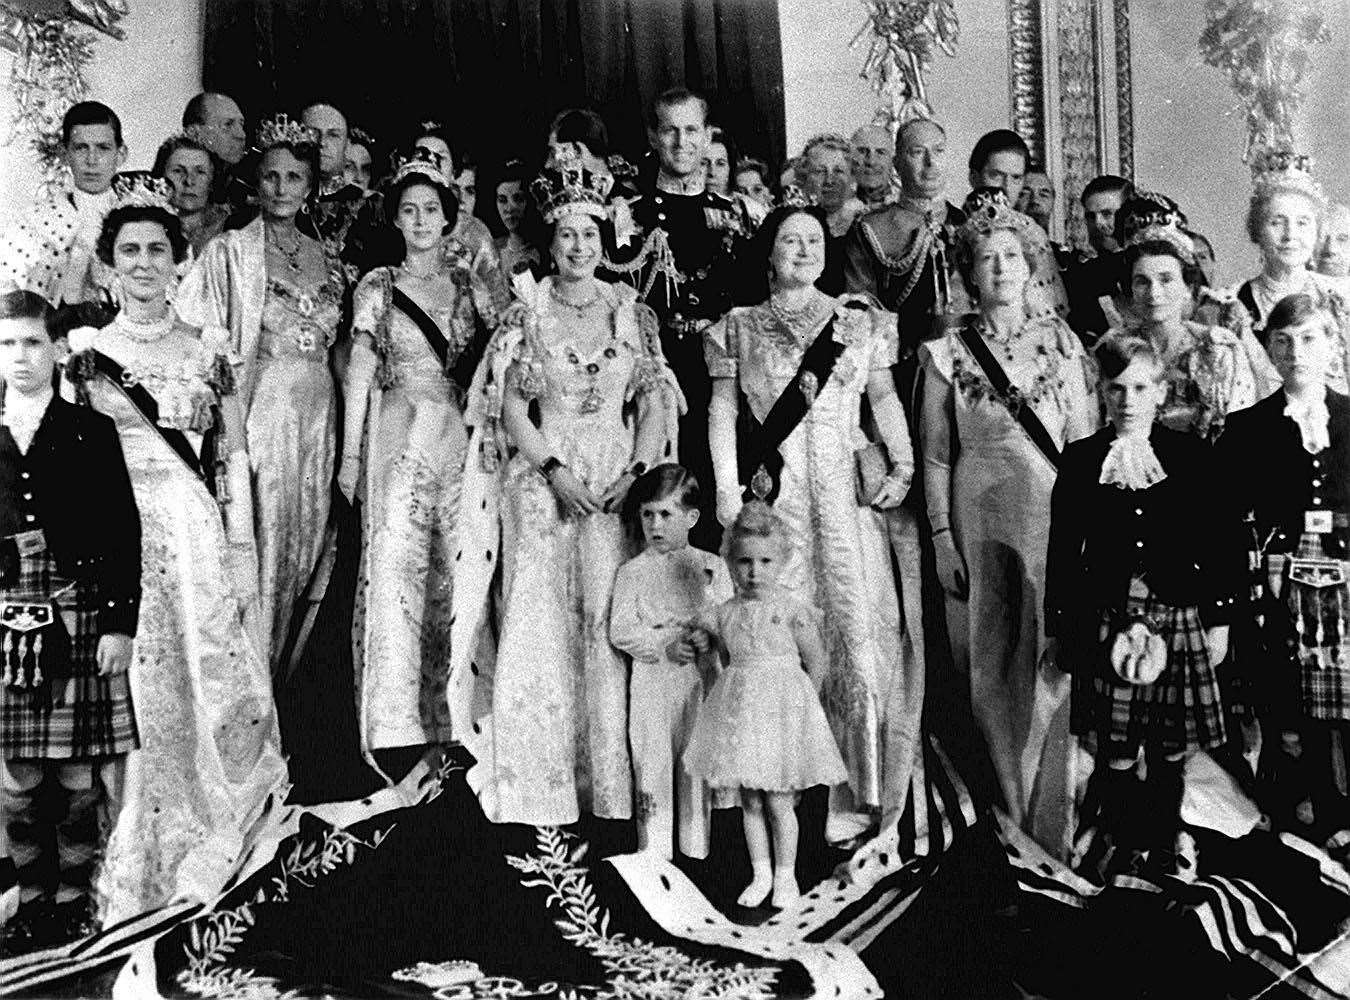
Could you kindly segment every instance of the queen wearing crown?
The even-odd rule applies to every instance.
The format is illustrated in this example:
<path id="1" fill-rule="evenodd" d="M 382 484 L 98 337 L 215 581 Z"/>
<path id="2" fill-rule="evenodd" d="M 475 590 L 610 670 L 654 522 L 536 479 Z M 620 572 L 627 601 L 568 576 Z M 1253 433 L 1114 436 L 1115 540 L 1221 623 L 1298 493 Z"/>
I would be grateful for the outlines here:
<path id="1" fill-rule="evenodd" d="M 329 356 L 341 317 L 344 279 L 340 266 L 326 255 L 323 245 L 299 232 L 295 218 L 318 178 L 318 132 L 279 114 L 258 128 L 260 216 L 241 230 L 227 232 L 210 242 L 179 288 L 177 301 L 183 317 L 196 325 L 225 327 L 230 333 L 230 347 L 242 360 L 238 389 L 245 416 L 255 515 L 264 652 L 276 673 L 295 609 L 320 558 L 327 526 L 334 470 L 337 406 Z"/>
<path id="2" fill-rule="evenodd" d="M 188 248 L 164 180 L 131 176 L 120 178 L 96 247 L 100 260 L 112 270 L 123 309 L 102 329 L 73 330 L 66 382 L 78 400 L 111 417 L 116 424 L 141 519 L 143 538 L 141 615 L 130 674 L 141 744 L 128 756 L 121 807 L 95 887 L 104 923 L 118 922 L 181 896 L 212 899 L 240 857 L 247 832 L 273 794 L 284 794 L 287 780 L 267 664 L 246 621 L 256 622 L 257 580 L 247 460 L 236 379 L 240 367 L 223 330 L 198 330 L 177 316 L 166 295 Z"/>
<path id="3" fill-rule="evenodd" d="M 1277 390 L 1281 378 L 1244 321 L 1236 329 L 1198 321 L 1205 314 L 1195 309 L 1205 280 L 1196 260 L 1192 238 L 1184 231 L 1185 217 L 1172 199 L 1159 193 L 1139 192 L 1126 201 L 1118 213 L 1118 227 L 1124 238 L 1124 309 L 1112 318 L 1112 328 L 1141 334 L 1150 341 L 1163 367 L 1168 391 L 1157 415 L 1158 422 L 1172 429 L 1194 433 L 1210 441 L 1220 435 L 1228 413 L 1248 407 Z"/>
<path id="4" fill-rule="evenodd" d="M 988 748 L 1001 804 L 1010 818 L 1053 854 L 1067 858 L 1072 828 L 1073 796 L 1067 677 L 1040 663 L 1045 647 L 1042 612 L 1050 496 L 1062 447 L 1094 431 L 1097 423 L 1082 345 L 1059 316 L 1044 313 L 1036 295 L 1027 297 L 1032 254 L 1044 236 L 1030 219 L 996 203 L 976 211 L 958 232 L 957 265 L 977 311 L 959 319 L 945 336 L 924 345 L 920 420 L 925 489 L 939 581 L 945 593 L 949 634 L 957 668 L 967 679 L 975 721 Z"/>
<path id="5" fill-rule="evenodd" d="M 457 543 L 456 519 L 467 440 L 461 406 L 484 345 L 478 334 L 496 325 L 491 288 L 473 267 L 470 251 L 452 235 L 459 205 L 441 170 L 430 157 L 416 154 L 397 170 L 382 202 L 388 223 L 403 239 L 397 265 L 372 269 L 355 288 L 353 303 L 353 347 L 345 381 L 344 445 L 337 483 L 349 501 L 359 499 L 363 543 L 353 631 L 355 682 L 362 753 L 372 761 L 371 751 L 449 741 L 449 713 L 444 696 L 449 657 L 453 580 Z"/>
<path id="6" fill-rule="evenodd" d="M 473 427 L 461 506 L 449 694 L 454 732 L 480 762 L 468 776 L 490 820 L 545 825 L 573 823 L 583 811 L 603 818 L 626 819 L 632 816 L 632 782 L 627 723 L 627 665 L 609 641 L 607 623 L 612 583 L 618 566 L 632 555 L 619 512 L 637 475 L 674 455 L 682 396 L 661 352 L 656 318 L 629 287 L 597 280 L 611 178 L 594 174 L 574 160 L 547 169 L 531 186 L 547 230 L 554 272 L 538 283 L 518 274 L 515 287 L 525 306 L 498 330 L 475 376 L 465 420 Z M 499 638 L 487 716 L 473 703 L 488 662 L 481 654 L 486 601 L 500 547 L 501 578 Z"/>
<path id="7" fill-rule="evenodd" d="M 713 385 L 709 423 L 719 522 L 730 528 L 745 499 L 768 500 L 790 532 L 794 554 L 782 582 L 825 612 L 829 667 L 821 697 L 849 772 L 849 782 L 833 790 L 827 837 L 844 842 L 862 834 L 883 813 L 903 810 L 920 742 L 924 679 L 917 530 L 910 515 L 897 508 L 909 489 L 914 460 L 907 425 L 890 373 L 898 352 L 897 318 L 860 296 L 832 297 L 818 290 L 829 237 L 825 210 L 809 205 L 803 192 L 789 187 L 784 205 L 769 214 L 757 234 L 757 272 L 771 275 L 760 305 L 735 308 L 705 332 L 705 354 Z M 894 520 L 901 558 L 900 611 L 888 540 L 888 519 Z M 860 422 L 860 402 L 866 395 L 881 444 L 870 445 Z"/>

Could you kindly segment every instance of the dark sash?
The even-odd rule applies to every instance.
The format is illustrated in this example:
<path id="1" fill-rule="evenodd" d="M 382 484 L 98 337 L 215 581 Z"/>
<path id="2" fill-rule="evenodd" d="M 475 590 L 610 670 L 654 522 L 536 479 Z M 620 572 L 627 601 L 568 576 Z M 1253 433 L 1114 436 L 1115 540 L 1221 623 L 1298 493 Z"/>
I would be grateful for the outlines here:
<path id="1" fill-rule="evenodd" d="M 762 422 L 755 417 L 746 399 L 742 398 L 738 410 L 738 477 L 744 489 L 743 499 L 758 498 L 770 503 L 777 499 L 784 462 L 779 448 L 811 408 L 820 390 L 828 380 L 845 346 L 835 341 L 833 335 L 836 318 L 832 316 L 805 351 L 796 374 L 774 403 Z M 867 308 L 860 304 L 850 304 L 850 308 Z"/>
<path id="2" fill-rule="evenodd" d="M 391 292 L 391 303 L 401 311 L 417 326 L 440 363 L 442 370 L 446 368 L 450 343 L 437 325 L 417 303 L 397 286 L 393 286 Z"/>
<path id="3" fill-rule="evenodd" d="M 203 472 L 203 463 L 183 433 L 177 429 L 163 427 L 158 422 L 159 413 L 158 404 L 151 393 L 138 383 L 129 385 L 124 380 L 125 368 L 114 359 L 98 351 L 92 351 L 95 369 L 121 391 L 161 437 L 164 442 L 207 487 L 214 496 L 215 491 L 214 472 L 216 462 L 209 460 L 214 457 L 215 443 L 214 427 L 207 431 L 203 443 L 203 458 L 208 459 L 206 467 L 210 472 Z M 213 406 L 213 413 L 219 417 Z"/>
<path id="4" fill-rule="evenodd" d="M 958 335 L 979 366 L 997 394 L 1009 403 L 1009 408 L 1017 421 L 1033 442 L 1055 468 L 1059 468 L 1061 454 L 1059 448 L 1029 402 L 1020 399 L 1020 390 L 1013 386 L 1010 379 L 991 351 L 988 345 L 972 324 L 962 324 Z M 1012 400 L 1017 400 L 1019 405 L 1012 405 Z"/>

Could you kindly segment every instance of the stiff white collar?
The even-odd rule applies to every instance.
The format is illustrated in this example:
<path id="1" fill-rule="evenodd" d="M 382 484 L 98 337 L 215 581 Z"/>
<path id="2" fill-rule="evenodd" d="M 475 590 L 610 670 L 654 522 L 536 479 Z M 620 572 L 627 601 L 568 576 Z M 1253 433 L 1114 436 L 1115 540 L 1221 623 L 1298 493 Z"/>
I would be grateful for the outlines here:
<path id="1" fill-rule="evenodd" d="M 48 387 L 37 393 L 25 395 L 6 388 L 5 392 L 3 422 L 9 429 L 22 453 L 26 453 L 46 411 L 54 395 L 52 388 Z"/>

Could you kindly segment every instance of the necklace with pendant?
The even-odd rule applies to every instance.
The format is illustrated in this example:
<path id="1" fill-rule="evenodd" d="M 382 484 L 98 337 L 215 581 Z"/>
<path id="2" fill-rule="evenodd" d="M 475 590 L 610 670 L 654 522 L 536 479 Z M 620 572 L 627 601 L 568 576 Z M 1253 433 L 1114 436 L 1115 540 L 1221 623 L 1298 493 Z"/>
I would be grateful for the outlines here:
<path id="1" fill-rule="evenodd" d="M 1025 325 L 1004 337 L 999 337 L 988 323 L 981 323 L 981 334 L 987 342 L 998 346 L 1002 352 L 1006 361 L 1011 362 L 1015 360 L 1014 344 L 1022 339 Z"/>
<path id="2" fill-rule="evenodd" d="M 276 229 L 268 228 L 267 233 L 271 246 L 278 251 L 294 274 L 298 276 L 303 272 L 303 265 L 301 259 L 303 244 L 299 233 L 297 232 L 294 246 L 289 248 L 285 246 L 280 242 Z"/>

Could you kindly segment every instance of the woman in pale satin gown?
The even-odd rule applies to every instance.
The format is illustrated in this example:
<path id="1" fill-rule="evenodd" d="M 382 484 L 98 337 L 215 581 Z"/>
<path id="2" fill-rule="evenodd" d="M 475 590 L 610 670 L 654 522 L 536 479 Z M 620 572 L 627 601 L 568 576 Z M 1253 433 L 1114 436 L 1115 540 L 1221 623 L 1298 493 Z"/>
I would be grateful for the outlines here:
<path id="1" fill-rule="evenodd" d="M 782 584 L 824 612 L 828 661 L 821 698 L 849 772 L 849 782 L 833 790 L 826 837 L 845 842 L 865 832 L 880 815 L 905 808 L 918 767 L 924 682 L 917 539 L 898 506 L 908 491 L 913 468 L 911 441 L 890 373 L 898 352 L 897 318 L 857 296 L 831 297 L 815 287 L 824 267 L 828 233 L 823 210 L 796 205 L 770 212 L 758 235 L 763 268 L 773 275 L 763 303 L 734 309 L 705 333 L 706 358 L 713 385 L 710 428 L 719 521 L 730 528 L 745 495 L 770 499 L 792 542 Z M 763 421 L 781 396 L 800 392 L 798 371 L 806 354 L 821 336 L 840 352 L 830 369 L 814 375 L 810 406 L 774 452 L 782 471 L 764 480 L 748 455 L 752 435 L 736 433 L 738 423 Z M 884 451 L 875 494 L 859 502 L 854 453 L 868 445 L 859 413 L 865 395 Z M 912 560 L 902 568 L 899 588 L 893 572 L 886 520 L 894 516 L 902 537 L 913 536 Z"/>
<path id="2" fill-rule="evenodd" d="M 247 445 L 253 480 L 262 626 L 270 664 L 277 674 L 295 610 L 321 557 L 327 528 L 334 471 L 337 397 L 329 358 L 341 317 L 344 279 L 341 267 L 327 257 L 323 245 L 299 232 L 294 221 L 317 176 L 318 137 L 316 131 L 279 116 L 260 126 L 258 187 L 261 215 L 252 224 L 214 239 L 184 281 L 178 299 L 180 310 L 196 324 L 226 326 L 244 365 L 240 386 L 245 408 Z"/>
<path id="3" fill-rule="evenodd" d="M 521 280 L 523 322 L 503 323 L 476 375 L 466 419 L 475 427 L 461 508 L 464 558 L 456 569 L 456 634 L 452 636 L 451 709 L 456 734 L 480 763 L 468 776 L 491 820 L 546 825 L 568 824 L 585 812 L 606 819 L 630 819 L 633 803 L 627 720 L 628 672 L 622 656 L 609 642 L 608 617 L 614 572 L 633 553 L 619 511 L 635 476 L 672 455 L 682 397 L 660 350 L 656 318 L 629 287 L 596 279 L 609 179 L 577 166 L 547 170 L 534 187 L 549 234 L 555 273 L 535 286 Z M 488 717 L 474 717 L 471 705 L 481 664 L 474 661 L 475 641 L 500 536 L 501 620 Z"/>
<path id="4" fill-rule="evenodd" d="M 1074 748 L 1069 734 L 1067 677 L 1039 664 L 1045 647 L 1042 612 L 1050 496 L 1057 469 L 1013 413 L 1029 405 L 1049 435 L 1054 451 L 1094 430 L 1097 420 L 1083 350 L 1075 334 L 1028 290 L 1029 250 L 1043 235 L 1027 217 L 992 203 L 974 214 L 959 233 L 958 263 L 979 311 L 962 319 L 958 328 L 922 347 L 924 374 L 920 424 L 928 512 L 932 526 L 938 576 L 946 596 L 948 626 L 957 669 L 967 681 L 976 724 L 986 744 L 1002 809 L 1050 852 L 1066 859 L 1072 835 Z M 1011 382 L 1006 391 L 997 390 L 963 335 L 978 346 L 981 340 Z"/>
<path id="5" fill-rule="evenodd" d="M 143 527 L 142 606 L 130 675 L 142 745 L 128 755 L 122 802 L 94 887 L 105 926 L 183 896 L 212 899 L 234 868 L 271 796 L 283 797 L 287 780 L 267 666 L 244 623 L 257 601 L 249 481 L 232 361 L 223 329 L 204 332 L 184 323 L 166 303 L 164 291 L 187 247 L 176 218 L 166 207 L 141 206 L 114 208 L 104 225 L 99 254 L 117 273 L 125 306 L 109 326 L 73 331 L 67 377 L 78 398 L 114 419 L 119 432 Z"/>
<path id="6" fill-rule="evenodd" d="M 374 268 L 354 290 L 353 349 L 345 383 L 345 432 L 338 484 L 349 500 L 358 499 L 362 522 L 362 551 L 353 632 L 356 701 L 362 753 L 373 763 L 372 752 L 450 741 L 445 685 L 449 662 L 457 513 L 467 440 L 460 408 L 488 330 L 494 324 L 491 291 L 471 268 L 471 254 L 456 238 L 448 235 L 459 209 L 453 192 L 430 160 L 415 157 L 398 168 L 384 202 L 390 221 L 404 240 L 398 266 Z"/>

